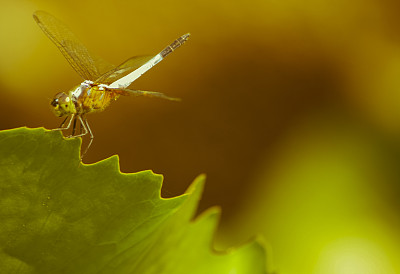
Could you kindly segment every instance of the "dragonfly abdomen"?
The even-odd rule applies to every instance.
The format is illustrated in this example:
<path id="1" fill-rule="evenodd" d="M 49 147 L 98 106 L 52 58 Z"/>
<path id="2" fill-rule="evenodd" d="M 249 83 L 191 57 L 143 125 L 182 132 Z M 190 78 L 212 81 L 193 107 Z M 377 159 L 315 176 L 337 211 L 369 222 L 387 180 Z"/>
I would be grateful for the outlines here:
<path id="1" fill-rule="evenodd" d="M 177 39 L 172 43 L 161 51 L 160 54 L 163 58 L 164 58 L 182 45 L 187 41 L 190 35 L 188 32 L 187 34 L 183 35 Z"/>

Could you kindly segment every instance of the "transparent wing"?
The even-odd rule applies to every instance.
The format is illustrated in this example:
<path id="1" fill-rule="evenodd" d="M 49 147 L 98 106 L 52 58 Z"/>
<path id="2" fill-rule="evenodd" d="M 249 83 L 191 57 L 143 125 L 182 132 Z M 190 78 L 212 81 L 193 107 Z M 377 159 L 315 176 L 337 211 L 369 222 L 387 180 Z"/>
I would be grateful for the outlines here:
<path id="1" fill-rule="evenodd" d="M 160 98 L 169 100 L 174 101 L 181 101 L 181 99 L 180 98 L 176 98 L 170 97 L 160 92 L 147 91 L 135 90 L 128 89 L 124 88 L 120 89 L 120 88 L 109 88 L 107 89 L 118 94 L 126 96 L 143 96 L 156 98 Z"/>
<path id="2" fill-rule="evenodd" d="M 85 80 L 95 80 L 104 72 L 112 69 L 116 67 L 99 58 L 91 55 L 86 48 L 68 28 L 60 21 L 48 13 L 43 11 L 36 11 L 33 15 L 34 19 L 47 36 L 52 40 L 76 72 Z"/>
<path id="3" fill-rule="evenodd" d="M 95 81 L 96 83 L 109 84 L 110 84 L 130 73 L 140 67 L 146 63 L 152 58 L 155 56 L 136 56 L 127 60 L 118 66 L 112 69 L 101 76 L 97 79 Z"/>

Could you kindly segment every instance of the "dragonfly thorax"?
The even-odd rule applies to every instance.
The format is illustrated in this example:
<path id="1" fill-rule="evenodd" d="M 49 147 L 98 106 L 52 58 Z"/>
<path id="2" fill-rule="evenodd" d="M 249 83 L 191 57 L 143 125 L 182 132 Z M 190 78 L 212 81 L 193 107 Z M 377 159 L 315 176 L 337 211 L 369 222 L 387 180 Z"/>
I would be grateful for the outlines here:
<path id="1" fill-rule="evenodd" d="M 78 86 L 74 88 L 69 92 L 69 96 L 70 100 L 74 104 L 74 108 L 70 110 L 79 115 L 103 110 L 109 105 L 111 101 L 116 100 L 119 96 L 121 94 L 114 89 L 109 88 L 109 86 L 105 84 L 99 84 L 89 80 L 86 80 Z"/>
<path id="2" fill-rule="evenodd" d="M 92 87 L 94 83 L 93 82 L 89 80 L 86 80 L 80 84 L 76 89 L 71 92 L 71 96 L 76 97 L 74 98 L 79 98 L 82 94 Z"/>
<path id="3" fill-rule="evenodd" d="M 70 96 L 63 92 L 59 92 L 61 93 L 56 94 L 50 104 L 53 108 L 53 112 L 54 112 L 56 116 L 60 117 L 70 115 L 77 112 L 76 111 L 75 104 Z"/>

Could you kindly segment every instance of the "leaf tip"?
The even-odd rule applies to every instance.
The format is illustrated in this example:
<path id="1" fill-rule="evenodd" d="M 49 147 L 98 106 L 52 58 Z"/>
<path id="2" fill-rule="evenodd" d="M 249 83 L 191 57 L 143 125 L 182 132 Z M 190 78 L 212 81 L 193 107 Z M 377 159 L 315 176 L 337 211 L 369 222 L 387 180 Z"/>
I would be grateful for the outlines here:
<path id="1" fill-rule="evenodd" d="M 197 176 L 193 182 L 188 188 L 185 192 L 185 194 L 190 194 L 196 191 L 202 192 L 204 188 L 206 177 L 206 175 L 204 174 L 199 174 L 201 175 Z"/>

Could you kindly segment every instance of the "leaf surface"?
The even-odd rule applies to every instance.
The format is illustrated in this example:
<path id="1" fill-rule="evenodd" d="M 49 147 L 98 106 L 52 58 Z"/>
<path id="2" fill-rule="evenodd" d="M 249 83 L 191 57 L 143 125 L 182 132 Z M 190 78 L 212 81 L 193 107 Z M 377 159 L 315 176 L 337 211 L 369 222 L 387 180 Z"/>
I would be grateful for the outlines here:
<path id="1" fill-rule="evenodd" d="M 219 216 L 219 210 L 214 207 L 192 222 L 204 184 L 204 176 L 199 176 L 185 194 L 171 199 L 160 198 L 162 176 L 146 171 L 130 174 L 124 174 L 119 171 L 118 157 L 114 156 L 92 165 L 81 164 L 79 159 L 80 139 L 62 139 L 60 132 L 51 132 L 40 129 L 19 128 L 0 132 L 0 264 L 2 273 L 122 273 L 265 273 L 265 250 L 259 243 L 253 242 L 233 252 L 222 254 L 212 251 L 212 240 Z"/>

